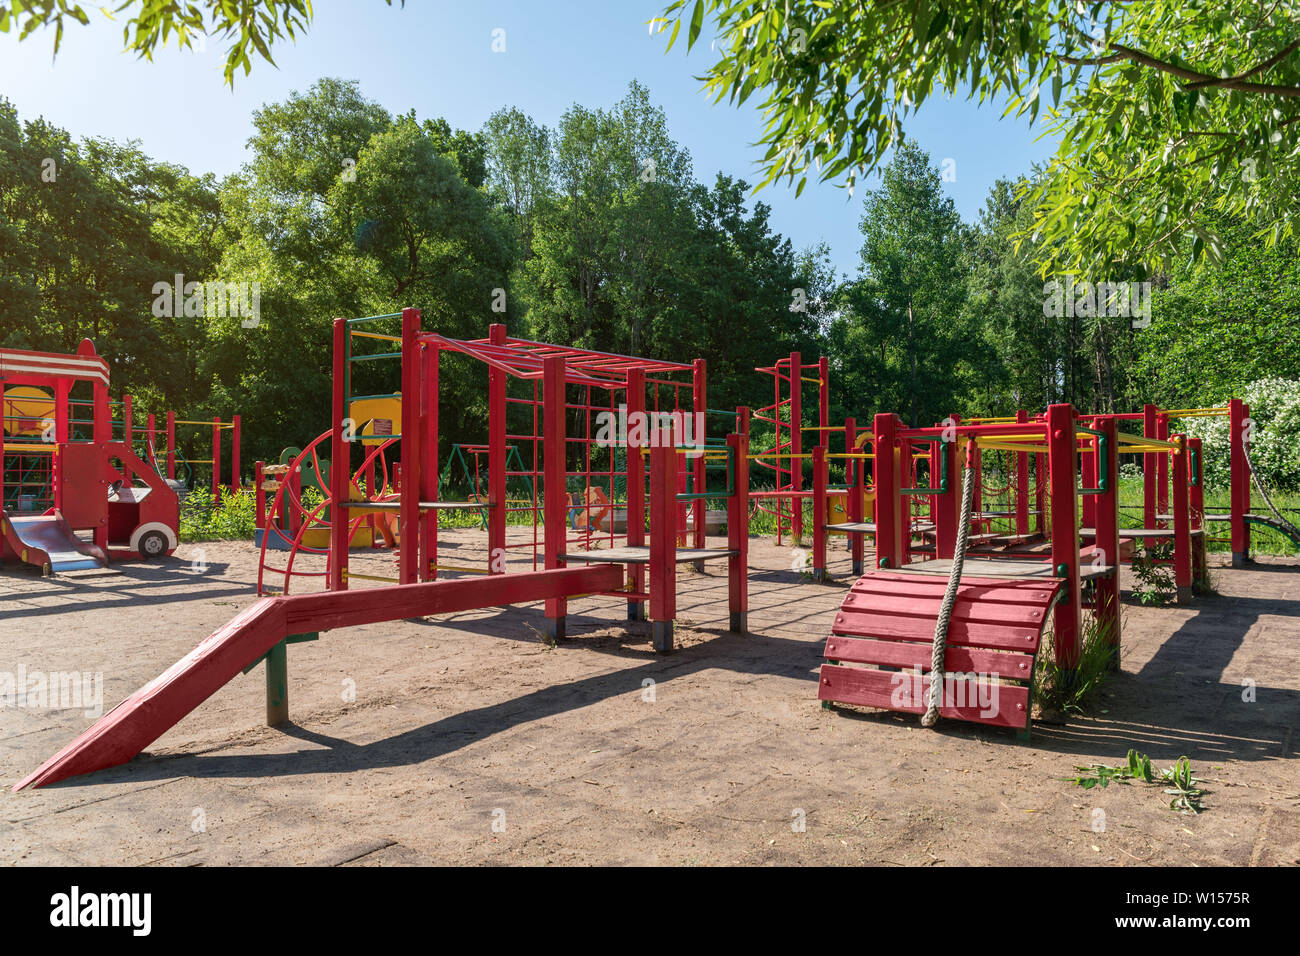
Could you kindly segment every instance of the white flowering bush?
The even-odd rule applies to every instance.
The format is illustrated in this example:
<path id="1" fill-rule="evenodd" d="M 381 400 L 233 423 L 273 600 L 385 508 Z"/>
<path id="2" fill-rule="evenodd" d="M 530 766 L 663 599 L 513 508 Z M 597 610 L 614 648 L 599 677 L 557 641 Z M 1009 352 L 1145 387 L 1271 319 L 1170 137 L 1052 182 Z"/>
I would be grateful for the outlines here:
<path id="1" fill-rule="evenodd" d="M 1249 407 L 1252 426 L 1250 446 L 1251 461 L 1268 491 L 1288 492 L 1300 490 L 1300 381 L 1277 378 L 1269 378 L 1253 382 L 1241 390 L 1240 396 Z M 1173 430 L 1183 431 L 1190 437 L 1200 437 L 1203 443 L 1203 470 L 1207 488 L 1226 489 L 1230 484 L 1229 423 L 1226 417 L 1185 419 L 1174 423 Z"/>

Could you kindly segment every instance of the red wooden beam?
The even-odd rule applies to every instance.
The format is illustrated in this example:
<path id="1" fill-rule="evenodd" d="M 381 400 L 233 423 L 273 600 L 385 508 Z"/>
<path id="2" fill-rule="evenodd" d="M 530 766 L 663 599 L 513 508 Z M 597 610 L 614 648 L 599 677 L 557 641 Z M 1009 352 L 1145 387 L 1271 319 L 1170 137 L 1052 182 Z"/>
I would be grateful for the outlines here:
<path id="1" fill-rule="evenodd" d="M 118 765 L 132 758 L 288 635 L 415 617 L 537 601 L 559 595 L 575 595 L 611 589 L 622 582 L 618 565 L 594 565 L 586 567 L 510 575 L 508 589 L 499 577 L 484 577 L 261 599 L 202 642 L 168 670 L 123 701 L 70 744 L 14 787 L 44 786 L 66 778 Z"/>
<path id="2" fill-rule="evenodd" d="M 827 501 L 828 471 L 825 446 L 819 443 L 812 449 L 813 483 L 813 580 L 820 582 L 825 581 L 827 576 Z"/>
<path id="3" fill-rule="evenodd" d="M 508 511 L 507 500 L 507 390 L 508 376 L 505 371 L 490 366 L 488 372 L 489 431 L 488 444 L 488 496 L 491 507 L 488 513 L 488 542 L 489 564 L 499 559 L 503 572 Z M 506 325 L 494 322 L 489 329 L 489 341 L 496 345 L 504 345 L 507 337 Z M 559 422 L 563 423 L 563 389 L 561 385 Z M 561 457 L 566 446 L 561 437 Z M 548 360 L 543 360 L 543 369 L 547 367 Z"/>
<path id="4" fill-rule="evenodd" d="M 909 516 L 904 508 L 901 492 L 904 474 L 900 463 L 899 442 L 896 436 L 900 422 L 894 413 L 876 414 L 874 421 L 875 448 L 876 528 L 876 562 L 878 567 L 895 570 L 902 566 L 904 555 L 904 536 L 910 533 Z"/>
<path id="5" fill-rule="evenodd" d="M 1241 400 L 1233 398 L 1229 403 L 1230 447 L 1230 527 L 1232 567 L 1241 567 L 1250 560 L 1250 531 L 1244 517 L 1250 510 L 1250 482 L 1249 467 L 1245 459 L 1244 445 L 1246 438 L 1246 425 L 1249 415 L 1249 409 Z"/>
<path id="6" fill-rule="evenodd" d="M 347 514 L 338 504 L 348 499 L 349 446 L 344 437 L 344 420 L 349 413 L 346 391 L 347 371 L 348 326 L 344 318 L 336 318 L 333 325 L 332 416 L 330 486 L 330 498 L 335 504 L 331 511 L 330 542 L 327 585 L 330 590 L 339 591 L 347 588 L 346 577 L 348 553 Z M 295 497 L 300 493 L 300 477 L 292 471 L 286 478 Z M 291 516 L 287 530 L 292 534 L 297 532 L 297 521 Z M 287 501 L 285 510 L 293 517 L 298 509 L 288 507 Z"/>
<path id="7" fill-rule="evenodd" d="M 864 490 L 865 460 L 849 458 L 846 462 L 846 482 L 849 486 L 846 519 L 853 524 L 864 521 L 863 494 Z M 859 576 L 863 573 L 864 545 L 864 534 L 849 534 L 852 574 Z M 858 452 L 856 419 L 851 417 L 845 421 L 846 451 L 852 455 Z"/>
<path id="8" fill-rule="evenodd" d="M 1161 453 L 1146 452 L 1143 457 L 1144 519 L 1143 527 L 1150 529 L 1157 528 L 1158 475 L 1157 460 Z M 1143 437 L 1156 438 L 1158 429 L 1157 420 L 1159 411 L 1156 405 L 1146 404 L 1143 408 Z"/>
<path id="9" fill-rule="evenodd" d="M 544 563 L 547 570 L 561 567 L 567 534 L 566 437 L 566 419 L 565 358 L 557 356 L 543 361 L 543 406 L 542 410 L 543 454 Z M 557 642 L 565 638 L 566 603 L 561 597 L 547 600 L 545 613 L 550 637 Z M 502 588 L 513 587 L 502 581 Z"/>
<path id="10" fill-rule="evenodd" d="M 1174 549 L 1174 571 L 1177 602 L 1182 603 L 1190 602 L 1192 595 L 1192 564 L 1187 453 L 1185 440 L 1178 450 L 1171 452 L 1168 456 L 1173 485 Z"/>
<path id="11" fill-rule="evenodd" d="M 790 428 L 790 488 L 797 493 L 803 489 L 802 441 L 802 356 L 798 351 L 790 354 L 789 382 L 790 390 L 789 408 Z M 801 497 L 792 497 L 791 501 L 791 531 L 794 548 L 803 547 L 803 503 Z M 779 407 L 774 412 L 779 419 Z M 779 445 L 779 426 L 776 430 Z M 777 380 L 779 390 L 780 377 L 778 373 Z"/>
<path id="12" fill-rule="evenodd" d="M 421 313 L 416 308 L 402 309 L 401 412 L 401 447 L 402 479 L 399 491 L 399 535 L 398 578 L 403 585 L 417 581 L 417 568 L 419 559 L 421 468 L 421 374 L 420 347 Z M 350 458 L 346 458 L 332 462 L 331 469 L 341 469 L 345 497 L 336 500 L 346 500 L 350 482 Z M 348 513 L 337 507 L 331 519 L 337 524 L 348 522 Z"/>
<path id="13" fill-rule="evenodd" d="M 1029 528 L 1029 452 L 1015 452 L 1016 472 L 1015 519 L 1015 528 L 1018 535 L 1028 534 Z M 1030 420 L 1026 410 L 1017 410 L 1016 417 L 1017 423 L 1026 423 Z"/>
<path id="14" fill-rule="evenodd" d="M 673 648 L 673 634 L 676 611 L 676 505 L 677 451 L 670 438 L 665 439 L 665 431 L 671 436 L 670 429 L 659 431 L 657 446 L 650 448 L 650 524 L 649 563 L 650 615 L 652 623 L 652 638 L 654 649 L 660 653 L 670 653 Z"/>
<path id="15" fill-rule="evenodd" d="M 639 440 L 635 443 L 629 441 L 626 448 L 627 496 L 627 514 L 626 533 L 628 547 L 645 546 L 645 452 Z M 640 369 L 631 369 L 627 374 L 626 401 L 628 420 L 633 422 L 646 411 L 645 372 Z M 643 564 L 629 566 L 629 582 L 634 593 L 641 594 L 646 592 L 646 572 Z M 628 620 L 639 621 L 645 619 L 645 601 L 629 600 L 627 614 Z"/>
<path id="16" fill-rule="evenodd" d="M 1102 416 L 1095 419 L 1093 427 L 1105 435 L 1106 455 L 1098 455 L 1101 443 L 1094 438 L 1093 447 L 1096 463 L 1095 471 L 1103 490 L 1101 494 L 1092 497 L 1096 499 L 1093 511 L 1097 535 L 1094 545 L 1099 562 L 1114 568 L 1113 574 L 1095 580 L 1096 600 L 1094 614 L 1099 626 L 1108 632 L 1112 650 L 1111 669 L 1119 670 L 1121 645 L 1119 529 L 1118 511 L 1119 489 L 1118 458 L 1118 422 L 1114 416 Z"/>
<path id="17" fill-rule="evenodd" d="M 1065 581 L 1063 598 L 1054 609 L 1054 637 L 1057 662 L 1062 668 L 1073 669 L 1078 663 L 1081 630 L 1075 420 L 1074 409 L 1068 404 L 1049 405 L 1047 416 L 1047 435 L 1051 496 L 1051 559 L 1055 575 Z"/>

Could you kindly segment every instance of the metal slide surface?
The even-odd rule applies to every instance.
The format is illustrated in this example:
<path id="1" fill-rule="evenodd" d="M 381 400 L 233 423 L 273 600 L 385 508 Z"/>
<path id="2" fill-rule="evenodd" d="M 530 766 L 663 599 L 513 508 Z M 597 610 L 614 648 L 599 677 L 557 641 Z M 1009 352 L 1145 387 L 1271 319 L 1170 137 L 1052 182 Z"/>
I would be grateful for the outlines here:
<path id="1" fill-rule="evenodd" d="M 61 514 L 16 516 L 0 511 L 0 521 L 6 541 L 20 560 L 55 573 L 82 570 L 105 569 L 108 563 L 106 554 L 98 546 L 83 541 L 73 532 Z"/>

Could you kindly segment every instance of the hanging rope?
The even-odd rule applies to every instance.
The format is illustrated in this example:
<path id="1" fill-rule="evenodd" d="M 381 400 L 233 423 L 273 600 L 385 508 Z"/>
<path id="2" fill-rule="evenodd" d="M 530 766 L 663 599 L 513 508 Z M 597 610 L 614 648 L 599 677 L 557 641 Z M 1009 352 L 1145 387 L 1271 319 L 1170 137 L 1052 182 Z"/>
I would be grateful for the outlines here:
<path id="1" fill-rule="evenodd" d="M 931 682 L 928 705 L 921 721 L 923 727 L 934 727 L 938 721 L 943 694 L 946 642 L 952 613 L 960 585 L 969 536 L 974 484 L 974 452 L 975 443 L 973 439 L 966 445 L 966 460 L 962 486 L 962 500 L 958 525 L 958 533 L 947 586 L 935 626 L 930 676 Z"/>
<path id="2" fill-rule="evenodd" d="M 1296 540 L 1300 540 L 1300 530 L 1282 515 L 1273 503 L 1256 472 L 1250 457 L 1250 444 L 1243 440 L 1242 445 L 1244 456 L 1251 476 L 1252 482 L 1277 520 Z"/>

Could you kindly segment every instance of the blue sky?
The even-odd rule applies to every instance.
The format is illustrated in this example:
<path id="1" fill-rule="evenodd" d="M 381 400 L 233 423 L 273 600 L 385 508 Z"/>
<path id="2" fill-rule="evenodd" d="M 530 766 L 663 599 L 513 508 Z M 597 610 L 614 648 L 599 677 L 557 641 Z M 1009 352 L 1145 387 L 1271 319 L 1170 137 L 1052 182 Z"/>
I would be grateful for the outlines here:
<path id="1" fill-rule="evenodd" d="M 760 150 L 750 145 L 762 134 L 756 96 L 742 109 L 713 104 L 694 77 L 708 66 L 707 43 L 687 57 L 683 44 L 664 54 L 664 38 L 650 36 L 645 22 L 661 10 L 662 0 L 479 0 L 470 4 L 409 0 L 405 9 L 375 0 L 315 0 L 315 22 L 307 35 L 273 50 L 279 69 L 257 60 L 250 76 L 238 78 L 233 92 L 223 84 L 221 45 L 211 41 L 203 53 L 161 52 L 151 64 L 121 52 L 121 28 L 92 10 L 90 27 L 69 27 L 57 60 L 51 60 L 52 34 L 36 34 L 19 44 L 13 34 L 0 35 L 0 93 L 14 102 L 23 120 L 41 116 L 74 135 L 137 139 L 150 156 L 223 176 L 245 161 L 252 111 L 328 75 L 359 81 L 363 94 L 396 113 L 414 109 L 420 117 L 443 116 L 455 127 L 476 130 L 500 106 L 516 106 L 552 127 L 571 103 L 605 107 L 620 99 L 632 79 L 640 80 L 666 112 L 672 136 L 692 153 L 696 178 L 710 184 L 718 170 L 756 183 Z M 994 180 L 1026 172 L 1053 151 L 1024 124 L 999 118 L 1001 109 L 960 100 L 931 100 L 907 129 L 937 163 L 951 157 L 957 179 L 945 185 L 963 218 L 974 221 Z M 841 272 L 856 272 L 862 187 L 853 198 L 836 186 L 810 184 L 796 202 L 793 189 L 769 186 L 756 196 L 773 208 L 773 225 L 799 249 L 822 240 L 830 244 L 834 264 Z M 492 52 L 492 30 L 505 29 L 506 52 Z"/>

